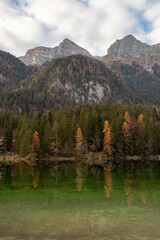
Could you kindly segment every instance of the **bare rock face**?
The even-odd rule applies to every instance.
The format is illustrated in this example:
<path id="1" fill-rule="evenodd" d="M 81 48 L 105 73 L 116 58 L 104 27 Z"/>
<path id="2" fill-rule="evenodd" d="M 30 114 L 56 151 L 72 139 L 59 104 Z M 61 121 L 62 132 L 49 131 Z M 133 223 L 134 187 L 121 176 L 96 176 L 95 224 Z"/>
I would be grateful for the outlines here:
<path id="1" fill-rule="evenodd" d="M 149 51 L 151 47 L 150 46 L 139 41 L 134 37 L 132 35 L 128 35 L 121 40 L 117 40 L 116 42 L 112 44 L 108 50 L 108 54 L 112 54 L 114 59 L 118 58 L 118 60 L 123 60 L 123 58 L 128 57 L 139 58 L 143 58 L 148 56 Z"/>
<path id="2" fill-rule="evenodd" d="M 40 46 L 33 49 L 28 50 L 25 56 L 19 57 L 20 60 L 27 65 L 40 65 L 42 66 L 45 62 L 49 62 L 53 59 L 66 56 L 77 55 L 83 55 L 91 57 L 91 54 L 87 51 L 76 44 L 68 39 L 64 39 L 62 43 L 60 43 L 58 47 L 51 48 L 43 47 Z"/>
<path id="3" fill-rule="evenodd" d="M 117 41 L 111 45 L 106 56 L 104 56 L 102 60 L 108 64 L 109 64 L 115 61 L 120 61 L 127 64 L 131 64 L 134 62 L 139 65 L 147 69 L 147 70 L 151 70 L 154 64 L 156 64 L 160 65 L 160 44 L 158 44 L 151 46 L 147 44 L 141 42 L 131 35 L 128 35 L 122 39 Z"/>

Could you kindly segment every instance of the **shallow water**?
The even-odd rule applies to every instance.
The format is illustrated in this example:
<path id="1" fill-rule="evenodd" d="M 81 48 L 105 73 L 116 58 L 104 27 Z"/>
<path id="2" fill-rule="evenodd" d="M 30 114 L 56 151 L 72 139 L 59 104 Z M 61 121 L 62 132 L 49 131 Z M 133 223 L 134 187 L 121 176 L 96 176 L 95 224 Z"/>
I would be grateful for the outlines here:
<path id="1" fill-rule="evenodd" d="M 146 161 L 142 162 L 138 161 L 132 161 L 108 162 L 103 165 L 88 165 L 80 163 L 51 163 L 43 161 L 35 166 L 29 166 L 25 163 L 13 164 L 0 164 L 0 239 L 12 240 L 14 239 L 18 240 L 22 239 L 69 240 L 75 239 L 88 240 L 94 239 L 99 240 L 131 240 L 156 240 L 160 239 L 160 163 L 156 162 Z"/>

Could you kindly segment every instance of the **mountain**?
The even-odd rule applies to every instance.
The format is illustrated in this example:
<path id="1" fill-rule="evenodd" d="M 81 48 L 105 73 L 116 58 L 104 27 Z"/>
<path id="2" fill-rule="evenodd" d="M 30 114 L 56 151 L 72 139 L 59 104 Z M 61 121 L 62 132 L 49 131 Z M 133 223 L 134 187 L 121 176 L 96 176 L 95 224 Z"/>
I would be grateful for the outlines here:
<path id="1" fill-rule="evenodd" d="M 9 89 L 14 88 L 17 86 L 22 79 L 26 79 L 27 77 L 32 75 L 33 73 L 37 72 L 37 68 L 33 67 L 28 67 L 17 58 L 8 52 L 0 51 L 0 91 Z"/>
<path id="2" fill-rule="evenodd" d="M 121 61 L 122 63 L 131 64 L 134 62 L 137 64 L 150 71 L 154 65 L 155 64 L 160 65 L 160 44 L 158 44 L 151 46 L 138 40 L 134 37 L 131 35 L 129 35 L 120 40 L 116 40 L 116 42 L 111 45 L 108 50 L 107 55 L 102 58 L 102 59 L 105 63 L 109 64 L 115 61 Z"/>
<path id="3" fill-rule="evenodd" d="M 32 54 L 31 60 L 37 56 L 36 61 L 44 61 L 43 66 L 27 66 L 14 56 L 6 52 L 0 51 L 0 110 L 9 110 L 17 112 L 21 109 L 25 112 L 46 111 L 50 109 L 56 110 L 62 107 L 74 107 L 78 104 L 85 103 L 93 104 L 102 101 L 108 101 L 114 103 L 120 103 L 131 104 L 135 103 L 148 104 L 160 104 L 160 65 L 157 57 L 156 61 L 148 60 L 147 67 L 144 63 L 149 55 L 155 51 L 155 47 L 157 47 L 157 55 L 158 57 L 158 45 L 152 46 L 142 43 L 134 38 L 131 34 L 121 40 L 117 40 L 109 49 L 107 55 L 100 60 L 93 57 L 87 52 L 66 38 L 59 46 L 53 49 L 49 48 L 44 48 L 38 47 L 32 51 L 30 50 Z M 79 50 L 80 52 L 89 56 L 81 55 L 83 54 L 61 57 L 59 56 L 74 53 Z M 54 59 L 48 59 L 49 52 L 54 51 Z M 36 56 L 34 51 L 38 51 Z M 41 52 L 41 60 L 39 52 Z"/>
<path id="4" fill-rule="evenodd" d="M 149 104 L 160 103 L 159 95 L 160 91 L 160 82 L 158 78 L 151 78 L 152 74 L 137 65 L 137 67 L 127 68 L 132 66 L 126 65 L 123 66 L 119 65 L 116 69 L 114 64 L 109 70 L 104 63 L 93 58 L 78 55 L 54 59 L 47 67 L 41 68 L 41 70 L 35 74 L 19 82 L 18 88 L 12 90 L 7 92 L 2 92 L 0 95 L 0 107 L 4 109 L 11 109 L 15 112 L 18 112 L 20 108 L 25 112 L 45 111 L 51 109 L 56 110 L 62 107 L 74 107 L 78 104 L 85 103 L 91 103 L 89 104 L 97 103 L 101 101 L 107 101 L 117 103 L 125 103 L 129 104 L 136 103 L 145 103 Z M 133 80 L 138 72 L 139 76 L 139 80 L 137 77 L 135 84 Z M 144 82 L 147 77 L 147 83 L 146 88 Z M 141 79 L 144 74 L 144 78 L 141 80 Z M 138 83 L 141 82 L 140 86 Z"/>
<path id="5" fill-rule="evenodd" d="M 41 66 L 46 63 L 44 62 L 49 62 L 54 59 L 57 58 L 66 56 L 77 55 L 82 55 L 91 57 L 91 54 L 86 50 L 76 44 L 70 40 L 68 39 L 64 39 L 62 43 L 59 44 L 59 46 L 52 48 L 42 47 L 40 46 L 33 49 L 28 50 L 25 56 L 19 58 L 24 64 L 29 65 L 39 65 Z"/>
<path id="6" fill-rule="evenodd" d="M 133 96 L 139 94 L 137 93 L 141 92 L 145 100 L 145 96 L 153 103 L 157 104 L 159 103 L 160 89 L 160 68 L 158 65 L 154 65 L 152 72 L 147 71 L 147 70 L 140 66 L 133 63 L 133 65 L 125 64 L 119 61 L 120 62 L 113 62 L 110 66 L 110 70 L 113 72 L 127 83 L 128 87 L 134 92 Z M 134 99 L 133 102 L 135 102 Z"/>
<path id="7" fill-rule="evenodd" d="M 19 88 L 0 95 L 0 106 L 7 107 L 15 112 L 20 108 L 28 112 L 52 109 L 56 110 L 63 106 L 68 106 L 73 107 L 81 103 L 91 103 L 89 104 L 97 103 L 101 101 L 111 101 L 117 103 L 131 103 L 132 90 L 128 88 L 126 83 L 107 68 L 105 64 L 95 59 L 79 55 L 72 56 L 55 59 L 49 65 L 33 76 L 21 81 L 19 84 Z"/>
<path id="8" fill-rule="evenodd" d="M 33 77 L 30 82 L 26 82 L 22 84 L 21 88 L 27 87 L 33 89 L 37 89 L 39 93 L 41 91 L 46 91 L 49 95 L 54 96 L 55 89 L 61 91 L 64 95 L 68 95 L 74 99 L 75 103 L 91 103 L 98 102 L 103 100 L 107 100 L 113 97 L 115 91 L 117 96 L 123 86 L 123 82 L 118 79 L 116 75 L 111 72 L 103 63 L 95 59 L 90 58 L 85 56 L 77 55 L 66 57 L 57 59 L 51 62 L 49 66 L 45 68 L 42 72 Z"/>

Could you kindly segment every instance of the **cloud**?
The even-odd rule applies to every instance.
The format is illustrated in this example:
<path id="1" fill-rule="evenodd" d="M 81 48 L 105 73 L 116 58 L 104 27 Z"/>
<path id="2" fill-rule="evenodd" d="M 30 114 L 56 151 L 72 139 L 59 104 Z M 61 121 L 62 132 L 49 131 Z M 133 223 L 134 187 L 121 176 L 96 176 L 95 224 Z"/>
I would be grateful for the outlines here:
<path id="1" fill-rule="evenodd" d="M 95 55 L 105 55 L 108 47 L 118 38 L 119 39 L 128 34 L 132 34 L 141 40 L 153 43 L 160 42 L 160 35 L 159 31 L 160 21 L 159 13 L 160 5 L 159 0 L 111 0 L 30 0 L 0 0 L 0 48 L 6 51 L 8 51 L 18 56 L 20 55 L 24 55 L 26 50 L 39 45 L 50 46 L 54 47 L 60 43 L 63 39 L 67 37 L 88 50 Z M 148 23 L 150 26 L 150 31 L 145 27 Z"/>
<path id="2" fill-rule="evenodd" d="M 149 43 L 153 44 L 160 43 L 160 16 L 159 12 L 160 8 L 160 4 L 159 0 L 154 0 L 151 2 L 148 0 L 147 7 L 144 13 L 144 16 L 143 16 L 145 20 L 151 23 L 151 28 L 150 32 L 146 34 L 146 38 Z"/>

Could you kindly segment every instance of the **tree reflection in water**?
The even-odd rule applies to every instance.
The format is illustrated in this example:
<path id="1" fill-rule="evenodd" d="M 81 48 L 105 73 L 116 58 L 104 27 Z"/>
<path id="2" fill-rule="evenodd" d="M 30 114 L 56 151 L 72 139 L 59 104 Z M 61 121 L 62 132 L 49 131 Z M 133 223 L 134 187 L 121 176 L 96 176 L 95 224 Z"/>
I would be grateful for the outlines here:
<path id="1" fill-rule="evenodd" d="M 112 164 L 110 161 L 107 166 L 108 167 L 104 167 L 104 173 L 105 185 L 104 185 L 106 197 L 109 198 L 110 198 L 112 186 L 112 177 L 111 172 L 112 168 Z"/>
<path id="2" fill-rule="evenodd" d="M 76 170 L 77 175 L 76 180 L 77 184 L 77 188 L 79 192 L 82 190 L 83 182 L 84 178 L 83 174 L 82 169 L 81 167 L 77 167 Z"/>
<path id="3" fill-rule="evenodd" d="M 32 184 L 33 182 L 33 187 L 36 188 L 38 187 L 39 178 L 40 172 L 39 174 L 39 170 L 37 167 L 35 171 L 33 174 L 33 180 Z"/>

